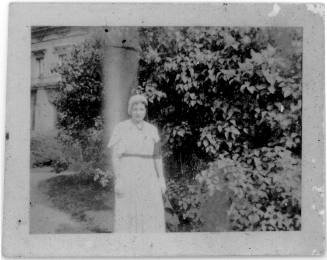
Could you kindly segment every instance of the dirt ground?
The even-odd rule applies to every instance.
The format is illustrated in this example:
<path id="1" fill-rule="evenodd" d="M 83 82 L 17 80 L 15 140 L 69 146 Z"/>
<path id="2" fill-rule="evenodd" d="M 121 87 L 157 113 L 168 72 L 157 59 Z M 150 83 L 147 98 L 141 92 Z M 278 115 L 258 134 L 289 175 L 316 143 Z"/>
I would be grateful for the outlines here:
<path id="1" fill-rule="evenodd" d="M 40 189 L 40 183 L 54 177 L 59 176 L 51 171 L 51 168 L 45 167 L 43 168 L 32 168 L 30 174 L 30 233 L 81 233 L 104 232 L 111 232 L 113 224 L 113 210 L 92 210 L 85 212 L 86 218 L 83 222 L 75 219 L 69 214 L 60 210 L 54 206 L 49 197 L 44 191 Z M 64 172 L 59 175 L 67 175 L 72 174 L 75 172 Z"/>

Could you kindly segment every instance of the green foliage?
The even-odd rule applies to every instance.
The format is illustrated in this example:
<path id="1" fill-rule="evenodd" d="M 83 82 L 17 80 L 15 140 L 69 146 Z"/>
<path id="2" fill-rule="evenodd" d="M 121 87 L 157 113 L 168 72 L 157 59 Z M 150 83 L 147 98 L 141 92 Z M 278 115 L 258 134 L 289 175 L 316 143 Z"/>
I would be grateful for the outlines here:
<path id="1" fill-rule="evenodd" d="M 141 30 L 142 39 L 146 39 L 142 44 L 142 54 L 140 65 L 138 91 L 146 94 L 150 102 L 149 109 L 150 117 L 162 127 L 166 146 L 176 157 L 182 151 L 188 151 L 206 159 L 215 159 L 220 153 L 241 154 L 247 150 L 265 146 L 272 147 L 277 145 L 287 147 L 299 156 L 301 149 L 301 81 L 302 41 L 300 29 L 230 28 L 217 27 L 151 28 Z M 285 38 L 289 39 L 285 46 Z"/>
<path id="2" fill-rule="evenodd" d="M 58 123 L 59 131 L 58 138 L 64 146 L 64 155 L 73 167 L 83 175 L 92 177 L 95 182 L 99 182 L 103 187 L 111 183 L 111 175 L 107 170 L 107 159 L 104 149 L 103 138 L 104 132 L 102 110 L 102 101 L 103 97 L 102 92 L 103 88 L 101 78 L 101 63 L 102 59 L 101 46 L 101 41 L 95 40 L 85 41 L 82 45 L 74 46 L 68 58 L 60 65 L 53 70 L 61 75 L 61 80 L 59 86 L 59 90 L 54 102 L 58 112 Z"/>
<path id="3" fill-rule="evenodd" d="M 290 151 L 281 147 L 269 148 L 266 147 L 250 151 L 243 157 L 234 160 L 223 158 L 209 164 L 209 168 L 197 176 L 197 180 L 201 183 L 205 183 L 209 190 L 209 195 L 213 195 L 216 190 L 221 191 L 227 191 L 231 193 L 231 205 L 228 212 L 231 223 L 234 230 L 246 231 L 300 230 L 301 226 L 300 222 L 301 208 L 301 166 L 300 161 L 292 156 Z"/>
<path id="4" fill-rule="evenodd" d="M 114 178 L 114 174 L 110 171 L 108 169 L 104 170 L 96 166 L 99 166 L 94 163 L 90 163 L 92 164 L 84 164 L 80 172 L 81 175 L 86 176 L 86 178 L 92 179 L 94 183 L 98 183 L 100 186 L 104 188 L 107 187 L 113 188 Z"/>
<path id="5" fill-rule="evenodd" d="M 69 167 L 69 162 L 64 158 L 60 158 L 60 159 L 55 161 L 52 165 L 53 169 L 56 173 L 59 173 L 64 171 L 68 169 Z"/>
<path id="6" fill-rule="evenodd" d="M 31 137 L 31 148 L 30 146 L 31 154 L 31 158 L 30 156 L 31 162 L 31 167 L 50 166 L 54 164 L 54 163 L 62 158 L 62 146 L 56 139 L 55 134 L 44 135 L 44 134 L 37 133 L 33 133 Z"/>
<path id="7" fill-rule="evenodd" d="M 90 174 L 95 175 L 96 170 L 98 169 L 105 172 L 107 171 L 109 164 L 109 160 L 104 148 L 103 139 L 104 131 L 102 121 L 99 122 L 95 120 L 96 127 L 90 127 L 89 129 L 81 130 L 78 140 L 73 137 L 74 136 L 69 135 L 70 132 L 62 128 L 58 133 L 58 139 L 63 145 L 62 149 L 64 156 L 65 160 L 71 165 L 73 170 L 78 171 L 82 174 Z M 103 179 L 99 177 L 99 181 Z"/>
<path id="8" fill-rule="evenodd" d="M 81 45 L 74 46 L 68 58 L 60 65 L 53 70 L 62 76 L 59 85 L 59 90 L 54 102 L 58 112 L 58 127 L 64 130 L 66 135 L 70 136 L 74 140 L 78 140 L 84 149 L 89 143 L 84 141 L 89 135 L 93 128 L 97 129 L 101 128 L 102 120 L 101 114 L 102 104 L 102 92 L 103 88 L 101 80 L 101 61 L 102 57 L 100 49 L 101 42 L 94 40 L 92 41 L 87 41 Z"/>
<path id="9" fill-rule="evenodd" d="M 174 210 L 175 214 L 177 214 L 179 221 L 177 229 L 180 231 L 199 231 L 203 223 L 200 214 L 199 209 L 202 203 L 206 198 L 206 188 L 202 186 L 196 181 L 191 181 L 186 179 L 182 179 L 176 180 L 170 179 L 167 184 L 167 196 Z"/>
<path id="10" fill-rule="evenodd" d="M 81 130 L 77 139 L 70 135 L 70 131 L 62 130 L 58 137 L 62 143 L 64 143 L 68 147 L 74 146 L 78 151 L 79 149 L 80 154 L 79 158 L 83 161 L 88 162 L 98 160 L 103 152 L 104 148 L 103 140 L 104 130 L 103 125 L 103 121 L 101 117 L 97 117 L 99 118 L 94 119 L 95 125 L 84 130 Z"/>
<path id="11" fill-rule="evenodd" d="M 301 126 L 302 44 L 302 31 L 298 28 L 215 28 L 211 27 L 153 28 L 142 28 L 141 34 L 142 55 L 140 63 L 138 92 L 145 93 L 149 100 L 149 118 L 161 126 L 165 148 L 175 161 L 181 162 L 180 172 L 191 162 L 194 154 L 204 162 L 216 160 L 204 173 L 224 171 L 224 175 L 215 174 L 206 178 L 210 196 L 220 192 L 232 193 L 229 216 L 233 230 L 300 230 L 300 172 L 299 163 L 290 155 L 301 156 Z M 175 205 L 181 222 L 187 220 L 196 228 L 201 221 L 201 204 L 194 200 L 187 184 L 182 182 L 171 186 L 170 197 L 176 199 Z M 228 162 L 234 166 L 229 170 L 223 164 Z M 194 176 L 188 171 L 184 172 L 189 179 Z M 203 197 L 196 193 L 195 198 Z"/>

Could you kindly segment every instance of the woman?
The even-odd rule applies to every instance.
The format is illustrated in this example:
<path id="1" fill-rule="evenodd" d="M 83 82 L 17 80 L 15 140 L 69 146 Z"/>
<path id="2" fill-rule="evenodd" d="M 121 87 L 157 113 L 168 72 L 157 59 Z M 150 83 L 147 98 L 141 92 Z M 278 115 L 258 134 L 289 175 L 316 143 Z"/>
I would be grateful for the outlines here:
<path id="1" fill-rule="evenodd" d="M 113 149 L 112 157 L 114 174 L 115 174 L 115 203 L 114 232 L 126 232 L 130 233 L 149 232 L 165 232 L 165 217 L 163 199 L 162 195 L 166 190 L 166 186 L 163 171 L 162 160 L 158 149 L 160 140 L 157 128 L 144 120 L 147 108 L 147 99 L 142 95 L 135 95 L 130 98 L 128 105 L 128 112 L 130 119 L 118 123 L 114 128 L 108 147 Z"/>

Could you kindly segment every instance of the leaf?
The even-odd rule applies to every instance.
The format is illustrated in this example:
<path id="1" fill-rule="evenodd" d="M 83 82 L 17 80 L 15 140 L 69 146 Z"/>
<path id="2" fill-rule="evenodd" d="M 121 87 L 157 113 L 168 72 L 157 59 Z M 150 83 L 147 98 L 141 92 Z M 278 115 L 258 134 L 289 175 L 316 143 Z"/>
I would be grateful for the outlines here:
<path id="1" fill-rule="evenodd" d="M 283 94 L 284 98 L 285 98 L 291 95 L 292 93 L 292 91 L 290 87 L 284 87 L 283 90 Z"/>
<path id="2" fill-rule="evenodd" d="M 260 65 L 264 62 L 264 58 L 262 54 L 254 51 L 255 50 L 251 49 L 251 56 L 253 60 L 253 62 L 254 60 L 256 64 Z"/>
<path id="3" fill-rule="evenodd" d="M 211 81 L 214 82 L 216 78 L 214 74 L 214 70 L 213 69 L 209 69 L 211 70 L 208 70 L 209 75 L 208 76 Z"/>
<path id="4" fill-rule="evenodd" d="M 268 87 L 269 92 L 272 94 L 274 94 L 276 90 L 274 86 L 270 85 L 272 86 Z"/>
<path id="5" fill-rule="evenodd" d="M 284 107 L 281 103 L 280 107 L 280 111 L 283 112 L 284 111 Z"/>
<path id="6" fill-rule="evenodd" d="M 190 67 L 189 70 L 190 74 L 193 79 L 194 76 L 194 71 L 192 67 Z"/>
<path id="7" fill-rule="evenodd" d="M 227 121 L 229 119 L 233 116 L 234 111 L 231 109 L 228 111 L 227 118 L 226 117 Z"/>
<path id="8" fill-rule="evenodd" d="M 265 89 L 266 87 L 267 86 L 260 84 L 262 85 L 258 85 L 257 84 L 256 89 L 260 91 L 261 90 Z"/>
<path id="9" fill-rule="evenodd" d="M 227 47 L 228 47 L 236 43 L 235 39 L 233 37 L 230 33 L 225 33 L 224 35 L 224 39 Z"/>
<path id="10" fill-rule="evenodd" d="M 185 130 L 183 129 L 179 129 L 181 130 L 178 130 L 177 134 L 182 137 L 185 135 Z"/>
<path id="11" fill-rule="evenodd" d="M 240 89 L 241 92 L 244 93 L 244 89 L 248 87 L 250 85 L 246 84 L 243 84 Z"/>
<path id="12" fill-rule="evenodd" d="M 235 134 L 236 135 L 240 135 L 240 132 L 237 128 L 233 127 L 231 132 Z"/>
<path id="13" fill-rule="evenodd" d="M 256 157 L 254 157 L 254 162 L 256 166 L 257 167 L 261 166 L 261 161 Z"/>
<path id="14" fill-rule="evenodd" d="M 247 89 L 251 94 L 253 94 L 255 90 L 255 87 L 253 86 L 248 86 Z"/>
<path id="15" fill-rule="evenodd" d="M 232 69 L 228 69 L 230 70 L 221 70 L 221 71 L 224 75 L 225 80 L 227 80 L 227 81 L 231 79 L 231 78 L 235 76 L 236 71 Z"/>
<path id="16" fill-rule="evenodd" d="M 189 95 L 191 99 L 196 99 L 196 95 L 194 93 L 190 93 L 190 95 Z"/>
<path id="17" fill-rule="evenodd" d="M 232 46 L 236 51 L 238 49 L 239 43 L 238 42 L 234 44 Z"/>
<path id="18" fill-rule="evenodd" d="M 183 83 L 187 83 L 187 78 L 185 72 L 182 72 L 181 74 L 181 78 L 183 82 Z"/>
<path id="19" fill-rule="evenodd" d="M 267 71 L 266 70 L 262 70 L 262 72 L 266 79 L 270 84 L 271 86 L 275 86 L 274 85 L 276 81 L 276 76 L 272 74 L 271 74 Z"/>

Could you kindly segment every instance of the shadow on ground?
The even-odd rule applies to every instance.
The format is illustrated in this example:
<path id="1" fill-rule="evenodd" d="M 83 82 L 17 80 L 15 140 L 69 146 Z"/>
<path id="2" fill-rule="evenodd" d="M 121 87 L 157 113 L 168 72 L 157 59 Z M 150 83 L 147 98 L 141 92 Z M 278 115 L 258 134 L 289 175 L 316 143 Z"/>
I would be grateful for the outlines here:
<path id="1" fill-rule="evenodd" d="M 56 175 L 47 169 L 42 170 L 38 169 L 32 169 L 31 176 L 31 218 L 30 233 L 112 233 L 113 223 L 114 196 L 111 188 L 104 188 L 96 184 L 85 178 L 84 179 L 74 173 L 67 173 Z"/>

